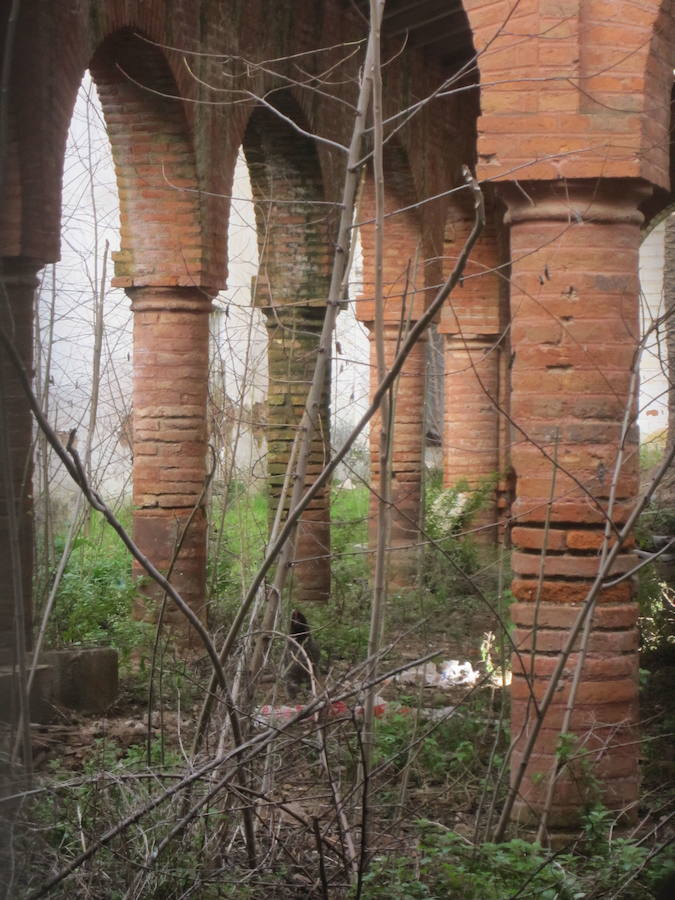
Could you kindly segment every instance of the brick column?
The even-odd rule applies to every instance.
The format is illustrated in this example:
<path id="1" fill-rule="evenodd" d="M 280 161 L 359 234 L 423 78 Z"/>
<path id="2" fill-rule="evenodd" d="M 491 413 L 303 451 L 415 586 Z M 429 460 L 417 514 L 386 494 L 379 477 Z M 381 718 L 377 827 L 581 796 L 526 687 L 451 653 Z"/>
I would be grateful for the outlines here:
<path id="1" fill-rule="evenodd" d="M 281 495 L 287 467 L 298 424 L 302 416 L 313 375 L 325 311 L 325 301 L 316 305 L 263 307 L 268 333 L 268 472 L 270 499 L 269 511 L 270 527 L 273 523 Z M 291 585 L 294 602 L 326 602 L 330 595 L 330 486 L 326 485 L 317 494 L 301 517 L 297 534 Z M 330 369 L 324 387 L 318 421 L 314 429 L 306 480 L 308 487 L 327 463 L 330 452 Z M 291 480 L 286 496 L 285 511 L 286 515 L 293 485 Z"/>
<path id="2" fill-rule="evenodd" d="M 409 355 L 395 385 L 391 439 L 392 503 L 388 561 L 388 584 L 394 591 L 415 588 L 418 552 L 420 506 L 424 459 L 427 349 L 426 335 Z M 382 317 L 386 368 L 390 367 L 406 331 L 422 316 L 427 304 L 426 271 L 420 222 L 414 213 L 399 213 L 395 211 L 415 199 L 414 188 L 407 181 L 407 169 L 399 158 L 398 165 L 392 159 L 386 177 L 385 212 L 393 214 L 386 221 L 382 251 L 383 259 Z M 356 305 L 356 316 L 369 329 L 371 397 L 379 382 L 374 335 L 376 239 L 373 223 L 375 207 L 373 181 L 367 178 L 361 191 L 360 214 L 366 222 L 360 228 L 363 262 L 363 293 Z M 379 486 L 380 421 L 379 414 L 370 423 L 371 484 L 369 541 L 371 550 L 376 544 L 378 490 Z"/>
<path id="3" fill-rule="evenodd" d="M 447 333 L 445 344 L 445 370 L 444 487 L 449 488 L 461 481 L 467 481 L 470 491 L 480 488 L 485 480 L 495 478 L 499 467 L 498 425 L 499 369 L 500 352 L 496 345 L 497 337 L 471 334 L 461 337 Z M 496 493 L 492 490 L 468 527 L 476 530 L 472 537 L 482 543 L 494 543 L 496 536 Z"/>
<path id="4" fill-rule="evenodd" d="M 638 255 L 642 217 L 637 207 L 647 194 L 639 182 L 596 181 L 532 183 L 505 191 L 511 235 L 512 283 L 512 416 L 519 429 L 513 432 L 512 459 L 517 479 L 517 498 L 513 508 L 514 637 L 522 656 L 513 660 L 512 733 L 516 743 L 511 772 L 516 772 L 534 716 L 525 675 L 531 672 L 534 695 L 541 700 L 560 651 L 598 569 L 604 525 L 638 339 Z M 637 617 L 633 583 L 629 580 L 601 592 L 592 623 L 588 648 L 570 726 L 574 751 L 587 753 L 563 771 L 556 784 L 549 824 L 559 828 L 576 822 L 585 805 L 601 800 L 610 810 L 629 809 L 633 816 L 638 795 L 638 747 L 634 742 L 638 692 Z M 579 654 L 574 652 L 567 663 L 562 684 L 549 711 L 522 784 L 515 815 L 526 821 L 538 818 L 556 759 L 556 750 Z M 625 448 L 626 458 L 618 478 L 612 520 L 620 526 L 632 508 L 638 486 L 638 432 L 633 425 Z M 629 570 L 636 560 L 628 552 L 618 557 L 612 573 Z M 552 494 L 552 462 L 544 453 L 557 456 L 559 465 Z M 544 551 L 543 580 L 537 584 Z M 545 534 L 547 512 L 550 517 L 550 530 Z"/>
<path id="5" fill-rule="evenodd" d="M 442 311 L 439 332 L 445 335 L 444 466 L 444 487 L 449 488 L 464 480 L 475 490 L 486 480 L 501 475 L 500 420 L 497 406 L 503 398 L 501 362 L 503 347 L 499 339 L 502 329 L 500 303 L 503 283 L 497 270 L 500 260 L 494 219 L 490 218 L 469 259 L 461 285 L 455 290 Z M 474 223 L 466 218 L 462 210 L 453 210 L 446 228 L 444 247 L 444 267 L 446 277 L 454 267 Z M 477 529 L 473 539 L 491 545 L 497 538 L 497 494 L 494 490 L 474 517 L 470 527 Z"/>
<path id="6" fill-rule="evenodd" d="M 132 301 L 133 318 L 134 362 L 133 402 L 134 454 L 133 462 L 134 540 L 163 573 L 168 570 L 180 536 L 195 506 L 199 507 L 193 516 L 171 575 L 171 581 L 195 612 L 205 618 L 206 522 L 201 495 L 206 475 L 207 429 L 206 409 L 208 374 L 210 296 L 198 288 L 176 287 L 140 287 L 126 289 Z M 135 613 L 138 618 L 154 620 L 162 593 L 153 583 L 147 583 L 138 597 Z M 194 639 L 184 618 L 170 601 L 166 611 L 166 621 L 192 645 Z M 140 568 L 134 563 L 134 574 L 142 575 Z"/>
<path id="7" fill-rule="evenodd" d="M 0 572 L 0 661 L 11 662 L 16 644 L 15 593 L 15 575 L 19 575 L 23 597 L 24 629 L 27 647 L 31 646 L 33 541 L 32 441 L 33 437 L 32 415 L 26 397 L 15 370 L 4 352 L 0 350 L 0 428 L 7 429 L 6 436 L 9 449 L 9 466 L 3 459 L 0 481 L 0 545 L 5 560 Z M 0 261 L 0 325 L 10 337 L 31 378 L 33 361 L 33 315 L 35 292 L 38 283 L 37 274 L 42 264 L 34 260 L 19 258 L 5 258 Z M 11 492 L 14 502 L 21 564 L 19 573 L 14 573 L 10 565 L 9 496 Z"/>
<path id="8" fill-rule="evenodd" d="M 390 588 L 405 590 L 415 588 L 422 476 L 424 461 L 424 413 L 427 355 L 427 339 L 424 335 L 412 349 L 395 384 L 393 407 L 393 428 L 391 454 L 391 493 L 392 505 L 389 541 L 388 580 Z M 371 464 L 371 485 L 375 493 L 370 496 L 369 541 L 372 548 L 376 542 L 378 492 L 380 473 L 379 461 L 381 420 L 379 413 L 372 418 L 369 436 Z M 388 370 L 400 346 L 399 325 L 387 324 L 384 328 L 385 362 Z M 374 332 L 370 330 L 370 367 L 371 397 L 379 383 Z"/>

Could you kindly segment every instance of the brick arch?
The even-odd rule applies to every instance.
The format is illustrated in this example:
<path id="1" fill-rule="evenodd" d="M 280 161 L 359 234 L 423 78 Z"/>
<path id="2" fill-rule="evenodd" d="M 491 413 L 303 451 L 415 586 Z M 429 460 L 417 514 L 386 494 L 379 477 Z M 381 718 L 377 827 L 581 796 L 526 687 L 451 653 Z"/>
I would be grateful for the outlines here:
<path id="1" fill-rule="evenodd" d="M 639 156 L 642 176 L 656 186 L 655 195 L 646 207 L 647 218 L 670 201 L 666 192 L 672 189 L 672 180 L 675 173 L 672 142 L 673 68 L 675 64 L 675 6 L 671 0 L 654 0 L 650 5 L 650 39 L 645 41 L 640 53 L 641 79 L 639 84 L 641 112 Z"/>
<path id="2" fill-rule="evenodd" d="M 160 49 L 126 28 L 110 36 L 99 46 L 92 59 L 90 67 L 101 101 L 115 164 L 120 202 L 121 246 L 115 257 L 115 285 L 125 288 L 143 286 L 193 286 L 202 284 L 203 255 L 198 185 L 191 132 L 181 103 L 177 98 L 177 87 L 166 58 Z"/>
<path id="3" fill-rule="evenodd" d="M 260 295 L 277 303 L 325 299 L 328 274 L 331 260 L 327 245 L 328 227 L 333 218 L 328 206 L 314 205 L 312 201 L 324 201 L 325 195 L 321 170 L 315 142 L 296 131 L 271 110 L 261 105 L 252 110 L 242 141 L 242 146 L 249 170 L 255 208 L 261 262 L 258 289 Z M 301 110 L 289 93 L 274 94 L 274 108 L 308 132 L 310 127 Z"/>
<path id="4" fill-rule="evenodd" d="M 406 306 L 413 320 L 419 317 L 425 306 L 425 247 L 420 208 L 413 208 L 419 199 L 416 184 L 408 156 L 401 143 L 393 139 L 385 144 L 383 158 L 385 204 L 384 243 L 383 251 L 385 318 L 398 326 L 401 316 L 401 304 L 405 293 Z M 371 166 L 364 177 L 359 204 L 360 234 L 363 257 L 363 296 L 357 303 L 356 314 L 359 319 L 370 323 L 374 322 L 375 246 L 375 186 Z"/>
<path id="5" fill-rule="evenodd" d="M 671 0 L 664 0 L 654 25 L 653 34 L 646 59 L 643 101 L 644 113 L 641 123 L 641 157 L 646 176 L 655 186 L 653 194 L 642 207 L 646 223 L 645 231 L 649 231 L 668 215 L 668 211 L 675 201 L 675 119 L 672 114 L 675 101 L 675 86 L 672 69 L 675 65 L 675 8 Z"/>
<path id="6" fill-rule="evenodd" d="M 53 37 L 47 48 L 44 34 L 36 27 L 34 10 L 24 3 L 20 10 L 13 44 L 12 65 L 7 103 L 9 137 L 2 190 L 9 202 L 0 203 L 0 256 L 30 258 L 41 264 L 58 261 L 60 254 L 60 235 L 62 172 L 68 130 L 77 93 L 87 61 L 79 45 L 83 40 L 80 20 L 69 4 L 60 4 L 54 15 Z M 58 77 L 54 75 L 54 59 L 51 52 L 51 44 L 58 45 L 61 53 Z"/>
<path id="7" fill-rule="evenodd" d="M 109 3 L 105 0 L 89 4 L 59 3 L 37 11 L 38 2 L 30 0 L 21 5 L 14 41 L 9 96 L 9 128 L 10 136 L 8 176 L 4 180 L 3 193 L 12 200 L 0 210 L 0 255 L 29 257 L 46 263 L 57 261 L 60 255 L 60 235 L 62 172 L 67 136 L 77 93 L 92 56 L 116 34 L 137 32 L 148 35 L 155 42 L 171 44 L 172 17 L 161 0 L 148 0 L 138 4 Z M 167 53 L 167 67 L 172 70 L 181 96 L 195 94 L 195 83 L 183 65 L 179 54 Z M 190 33 L 197 30 L 187 16 L 185 23 Z M 193 119 L 194 108 L 186 107 L 187 119 Z"/>

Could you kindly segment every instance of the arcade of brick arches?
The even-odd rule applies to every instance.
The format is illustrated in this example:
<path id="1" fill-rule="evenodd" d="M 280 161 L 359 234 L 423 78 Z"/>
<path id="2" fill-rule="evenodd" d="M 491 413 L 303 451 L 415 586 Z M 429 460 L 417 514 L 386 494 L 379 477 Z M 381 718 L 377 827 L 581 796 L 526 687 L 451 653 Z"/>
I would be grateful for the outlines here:
<path id="1" fill-rule="evenodd" d="M 670 203 L 670 110 L 675 43 L 670 0 L 389 0 L 382 23 L 385 119 L 399 114 L 384 159 L 386 219 L 384 339 L 387 359 L 395 353 L 402 321 L 415 322 L 456 260 L 473 222 L 473 208 L 461 186 L 461 165 L 468 165 L 483 185 L 488 219 L 459 288 L 451 295 L 435 324 L 445 346 L 443 473 L 447 485 L 513 471 L 515 488 L 509 509 L 502 483 L 482 514 L 484 540 L 496 540 L 496 521 L 510 521 L 515 659 L 512 687 L 513 771 L 517 770 L 539 700 L 598 569 L 607 511 L 618 528 L 634 506 L 638 485 L 635 426 L 624 437 L 618 478 L 615 473 L 638 339 L 638 251 L 642 227 Z M 83 72 L 89 67 L 99 92 L 116 166 L 122 225 L 113 283 L 127 291 L 134 318 L 134 538 L 160 569 L 167 566 L 178 534 L 201 496 L 206 472 L 208 325 L 212 297 L 226 285 L 229 198 L 237 152 L 243 147 L 264 232 L 257 301 L 266 315 L 270 347 L 269 488 L 276 502 L 315 357 L 325 308 L 345 158 L 334 143 L 349 144 L 359 62 L 367 4 L 333 0 L 266 3 L 256 0 L 76 0 L 49 4 L 23 0 L 17 20 L 2 25 L 12 38 L 4 133 L 0 212 L 1 320 L 30 371 L 33 297 L 40 269 L 59 258 L 61 183 L 67 130 Z M 631 578 L 599 591 L 570 729 L 601 752 L 598 768 L 608 809 L 635 809 L 639 786 L 636 726 L 638 673 L 635 586 Z M 421 340 L 398 378 L 393 445 L 392 583 L 405 586 L 417 533 L 422 462 L 427 341 Z M 6 356 L 1 360 L 13 478 L 4 480 L 0 546 L 8 546 L 8 497 L 16 502 L 27 628 L 31 609 L 31 418 L 20 383 Z M 324 602 L 328 594 L 329 518 L 325 491 L 305 511 L 298 540 L 295 588 L 302 603 Z M 572 652 L 560 689 L 546 713 L 515 811 L 523 821 L 541 809 L 550 770 L 578 655 Z M 199 614 L 204 610 L 206 524 L 200 507 L 190 522 L 173 575 L 175 585 Z M 359 197 L 364 291 L 356 303 L 357 317 L 373 330 L 374 186 L 367 174 Z M 564 828 L 578 809 L 577 785 L 563 776 L 558 781 L 549 823 Z M 0 570 L 1 649 L 10 652 L 15 628 L 9 565 Z M 307 478 L 321 469 L 329 453 L 327 384 Z M 612 578 L 634 567 L 629 540 L 612 565 Z M 151 591 L 143 600 L 146 615 L 154 603 Z"/>

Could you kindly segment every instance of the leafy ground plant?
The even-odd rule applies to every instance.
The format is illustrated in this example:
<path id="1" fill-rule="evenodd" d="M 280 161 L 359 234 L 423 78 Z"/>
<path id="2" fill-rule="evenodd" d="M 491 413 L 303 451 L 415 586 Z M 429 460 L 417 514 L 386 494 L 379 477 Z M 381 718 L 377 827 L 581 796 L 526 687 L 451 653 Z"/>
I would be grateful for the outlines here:
<path id="1" fill-rule="evenodd" d="M 209 514 L 211 525 L 209 540 L 209 552 L 207 582 L 209 586 L 209 618 L 212 629 L 229 624 L 234 616 L 246 588 L 263 557 L 268 525 L 268 501 L 266 493 L 247 490 L 235 485 L 227 494 L 229 499 L 224 509 L 220 499 L 213 502 Z"/>
<path id="2" fill-rule="evenodd" d="M 419 834 L 417 852 L 410 856 L 386 856 L 375 859 L 365 879 L 365 889 L 362 896 L 368 900 L 421 900 L 426 897 L 441 900 L 580 900 L 613 896 L 628 876 L 646 862 L 649 850 L 635 842 L 619 839 L 605 845 L 605 851 L 588 856 L 568 852 L 550 853 L 537 844 L 518 839 L 499 844 L 489 843 L 475 845 L 459 834 L 427 820 L 420 820 L 415 824 Z M 654 896 L 654 890 L 672 868 L 669 860 L 658 859 L 627 886 L 624 900 L 648 900 Z"/>
<path id="3" fill-rule="evenodd" d="M 133 619 L 132 608 L 138 585 L 132 575 L 128 553 L 112 530 L 99 515 L 95 514 L 91 519 L 87 532 L 76 539 L 60 584 L 47 635 L 48 644 L 52 647 L 68 646 L 111 646 L 118 650 L 123 663 L 127 663 L 133 653 L 148 644 L 150 628 L 146 625 Z M 63 539 L 56 539 L 57 555 L 63 548 Z"/>

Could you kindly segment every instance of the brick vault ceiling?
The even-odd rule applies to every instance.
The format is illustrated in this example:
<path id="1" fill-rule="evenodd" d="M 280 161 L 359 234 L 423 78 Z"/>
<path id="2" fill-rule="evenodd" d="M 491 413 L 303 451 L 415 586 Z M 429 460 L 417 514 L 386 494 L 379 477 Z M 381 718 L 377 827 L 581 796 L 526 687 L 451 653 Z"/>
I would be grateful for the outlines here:
<path id="1" fill-rule="evenodd" d="M 463 62 L 473 54 L 473 48 L 470 27 L 461 0 L 387 0 L 385 8 L 383 26 L 383 35 L 385 39 L 407 40 L 406 47 L 421 50 L 442 58 L 443 62 L 454 65 Z M 357 4 L 366 15 L 369 7 L 368 0 L 357 0 Z"/>

